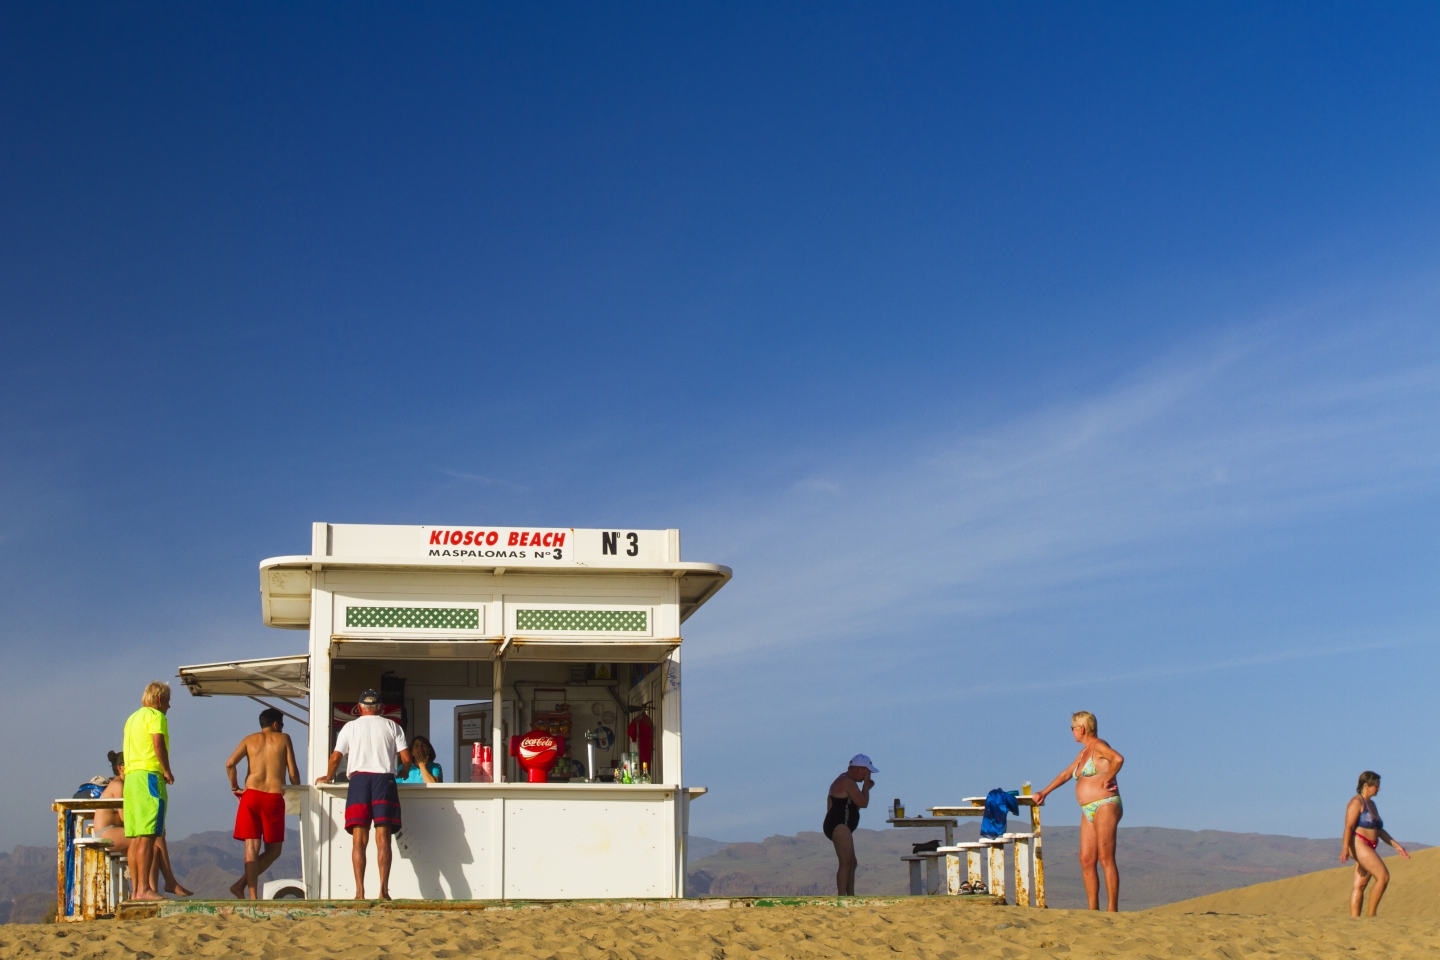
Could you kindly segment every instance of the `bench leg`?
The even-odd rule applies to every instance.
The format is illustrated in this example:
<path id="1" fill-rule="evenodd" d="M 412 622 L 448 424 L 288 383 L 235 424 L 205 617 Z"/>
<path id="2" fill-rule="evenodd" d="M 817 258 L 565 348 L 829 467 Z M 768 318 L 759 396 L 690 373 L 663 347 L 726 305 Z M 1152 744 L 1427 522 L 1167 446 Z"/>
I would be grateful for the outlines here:
<path id="1" fill-rule="evenodd" d="M 926 894 L 932 896 L 939 894 L 939 883 L 940 879 L 938 865 L 939 858 L 935 856 L 927 856 L 925 859 L 926 868 L 925 872 L 926 876 Z"/>
<path id="2" fill-rule="evenodd" d="M 917 860 L 909 861 L 910 875 L 910 894 L 913 896 L 921 896 L 924 892 L 923 882 L 921 874 L 921 863 Z"/>
<path id="3" fill-rule="evenodd" d="M 991 896 L 1005 897 L 1006 893 L 1005 866 L 1005 845 L 997 844 L 990 847 L 989 856 L 989 875 L 988 890 Z"/>
<path id="4" fill-rule="evenodd" d="M 980 853 L 978 849 L 971 848 L 966 851 L 967 865 L 967 880 L 972 886 L 983 881 L 982 865 Z"/>
<path id="5" fill-rule="evenodd" d="M 945 894 L 950 895 L 958 895 L 962 881 L 960 875 L 960 859 L 958 854 L 950 853 L 945 856 L 946 869 L 945 874 Z"/>
<path id="6" fill-rule="evenodd" d="M 1026 839 L 1018 839 L 1015 843 L 1014 857 L 1015 863 L 1015 905 L 1030 906 L 1030 876 L 1031 872 L 1030 849 L 1030 841 Z"/>

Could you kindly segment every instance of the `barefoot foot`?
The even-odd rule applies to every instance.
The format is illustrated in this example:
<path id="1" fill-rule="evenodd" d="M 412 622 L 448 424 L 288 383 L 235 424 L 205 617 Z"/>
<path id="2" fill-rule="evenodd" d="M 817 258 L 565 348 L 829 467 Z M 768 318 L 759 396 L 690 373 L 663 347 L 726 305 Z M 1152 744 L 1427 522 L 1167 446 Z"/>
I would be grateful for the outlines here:
<path id="1" fill-rule="evenodd" d="M 236 883 L 230 886 L 229 890 L 233 897 L 237 899 L 245 899 L 245 895 L 246 877 L 241 877 Z"/>

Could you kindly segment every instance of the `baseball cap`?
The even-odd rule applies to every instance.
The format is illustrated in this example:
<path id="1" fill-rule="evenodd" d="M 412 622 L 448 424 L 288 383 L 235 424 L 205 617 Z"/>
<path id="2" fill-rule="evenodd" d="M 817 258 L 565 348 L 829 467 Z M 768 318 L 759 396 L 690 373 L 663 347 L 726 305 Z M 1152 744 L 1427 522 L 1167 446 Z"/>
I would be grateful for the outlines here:
<path id="1" fill-rule="evenodd" d="M 854 766 L 861 766 L 866 768 L 872 773 L 879 773 L 879 770 L 874 765 L 869 757 L 863 754 L 857 754 L 850 760 L 849 765 Z"/>
<path id="2" fill-rule="evenodd" d="M 369 706 L 380 705 L 382 702 L 380 694 L 373 689 L 367 689 L 361 695 L 358 702 L 362 705 Z"/>

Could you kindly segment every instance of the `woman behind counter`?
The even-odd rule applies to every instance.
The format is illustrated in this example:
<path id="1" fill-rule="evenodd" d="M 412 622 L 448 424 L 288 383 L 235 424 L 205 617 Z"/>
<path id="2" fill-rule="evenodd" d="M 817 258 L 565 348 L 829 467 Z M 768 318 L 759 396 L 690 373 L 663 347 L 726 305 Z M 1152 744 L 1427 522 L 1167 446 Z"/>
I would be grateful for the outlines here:
<path id="1" fill-rule="evenodd" d="M 1403 859 L 1409 859 L 1409 855 L 1385 830 L 1373 798 L 1380 790 L 1380 776 L 1372 771 L 1365 771 L 1359 776 L 1356 795 L 1350 799 L 1347 806 L 1340 859 L 1342 865 L 1353 857 L 1357 863 L 1350 905 L 1351 917 L 1360 917 L 1366 889 L 1372 878 L 1377 882 L 1371 896 L 1367 915 L 1374 917 L 1390 880 L 1389 872 L 1378 852 L 1378 843 L 1382 841 L 1393 847 Z"/>
<path id="2" fill-rule="evenodd" d="M 436 761 L 436 753 L 428 738 L 417 734 L 412 740 L 410 750 L 414 763 L 410 764 L 400 764 L 396 779 L 397 783 L 415 784 L 420 783 L 438 783 L 443 781 L 443 769 Z"/>
<path id="3" fill-rule="evenodd" d="M 1115 859 L 1117 829 L 1123 813 L 1116 777 L 1125 759 L 1098 736 L 1098 723 L 1092 712 L 1080 711 L 1072 715 L 1072 737 L 1083 745 L 1073 764 L 1035 795 L 1035 803 L 1043 804 L 1045 797 L 1070 779 L 1075 781 L 1076 796 L 1083 814 L 1080 830 L 1079 857 L 1089 908 L 1098 911 L 1098 885 L 1097 863 L 1104 870 L 1108 912 L 1118 912 L 1119 874 Z"/>

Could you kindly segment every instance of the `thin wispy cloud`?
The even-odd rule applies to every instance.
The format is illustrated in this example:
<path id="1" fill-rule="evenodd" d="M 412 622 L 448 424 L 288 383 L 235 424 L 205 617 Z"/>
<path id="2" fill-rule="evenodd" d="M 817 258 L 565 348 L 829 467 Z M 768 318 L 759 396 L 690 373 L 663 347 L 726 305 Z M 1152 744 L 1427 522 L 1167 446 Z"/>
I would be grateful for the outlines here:
<path id="1" fill-rule="evenodd" d="M 894 627 L 918 608 L 930 615 L 980 617 L 1045 603 L 1059 591 L 1187 563 L 1213 540 L 1240 530 L 1263 530 L 1362 507 L 1376 499 L 1427 490 L 1440 475 L 1440 369 L 1430 344 L 1402 345 L 1398 323 L 1387 329 L 1379 317 L 1359 336 L 1308 335 L 1292 321 L 1283 331 L 1270 324 L 1186 350 L 1090 397 L 1073 397 L 985 429 L 953 430 L 942 427 L 901 449 L 880 438 L 865 438 L 810 465 L 806 475 L 826 477 L 823 488 L 805 478 L 767 498 L 726 505 L 720 521 L 740 548 L 729 560 L 744 574 L 736 583 L 746 602 L 716 605 L 703 657 L 740 656 L 754 647 L 859 637 Z"/>

